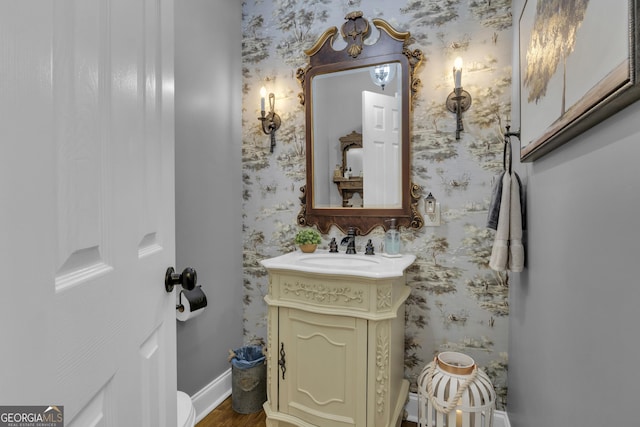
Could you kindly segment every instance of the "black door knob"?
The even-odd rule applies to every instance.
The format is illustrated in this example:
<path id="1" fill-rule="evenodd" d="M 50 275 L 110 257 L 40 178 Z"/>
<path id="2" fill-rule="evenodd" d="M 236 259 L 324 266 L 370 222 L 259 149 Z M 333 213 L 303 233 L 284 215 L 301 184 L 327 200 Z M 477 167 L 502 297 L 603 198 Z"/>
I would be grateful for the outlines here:
<path id="1" fill-rule="evenodd" d="M 170 267 L 166 270 L 165 279 L 165 289 L 168 293 L 172 292 L 175 285 L 181 285 L 184 289 L 189 290 L 194 289 L 197 283 L 197 275 L 196 271 L 192 268 L 188 267 L 184 269 L 182 273 L 175 273 L 174 267 Z"/>

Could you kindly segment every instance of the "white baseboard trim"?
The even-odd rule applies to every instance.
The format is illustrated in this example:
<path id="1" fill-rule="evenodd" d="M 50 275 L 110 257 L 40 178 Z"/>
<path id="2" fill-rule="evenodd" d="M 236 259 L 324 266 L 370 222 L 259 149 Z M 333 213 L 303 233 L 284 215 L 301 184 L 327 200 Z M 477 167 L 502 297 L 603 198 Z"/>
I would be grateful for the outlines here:
<path id="1" fill-rule="evenodd" d="M 496 426 L 496 427 L 500 426 L 501 422 L 503 427 L 511 427 L 507 412 L 501 411 L 495 411 L 494 415 Z"/>
<path id="2" fill-rule="evenodd" d="M 231 369 L 230 368 L 213 381 L 191 397 L 196 411 L 196 422 L 199 422 L 231 395 L 232 386 Z M 418 423 L 418 395 L 415 393 L 409 393 L 409 399 L 405 409 L 408 415 L 406 420 Z M 507 413 L 503 411 L 494 411 L 494 427 L 511 427 Z"/>
<path id="3" fill-rule="evenodd" d="M 205 417 L 231 395 L 232 387 L 231 367 L 222 374 L 191 397 L 196 411 L 196 423 L 200 421 Z"/>
<path id="4" fill-rule="evenodd" d="M 418 423 L 418 411 L 419 401 L 417 393 L 409 393 L 409 399 L 405 409 L 408 415 L 406 420 L 413 422 Z M 494 422 L 493 427 L 511 427 L 509 421 L 507 413 L 503 411 L 494 411 Z"/>

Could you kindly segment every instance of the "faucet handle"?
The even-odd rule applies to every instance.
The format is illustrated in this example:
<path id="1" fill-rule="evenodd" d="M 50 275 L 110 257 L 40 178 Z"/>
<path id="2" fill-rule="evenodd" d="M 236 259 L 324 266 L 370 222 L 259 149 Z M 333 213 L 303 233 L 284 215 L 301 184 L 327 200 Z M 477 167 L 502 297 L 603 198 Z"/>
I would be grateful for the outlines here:
<path id="1" fill-rule="evenodd" d="M 374 249 L 371 238 L 370 240 L 369 238 L 365 248 L 365 255 L 373 255 L 375 254 Z"/>
<path id="2" fill-rule="evenodd" d="M 333 237 L 329 245 L 330 249 L 329 253 L 330 252 L 333 253 L 337 253 L 338 251 L 338 246 L 335 237 Z"/>

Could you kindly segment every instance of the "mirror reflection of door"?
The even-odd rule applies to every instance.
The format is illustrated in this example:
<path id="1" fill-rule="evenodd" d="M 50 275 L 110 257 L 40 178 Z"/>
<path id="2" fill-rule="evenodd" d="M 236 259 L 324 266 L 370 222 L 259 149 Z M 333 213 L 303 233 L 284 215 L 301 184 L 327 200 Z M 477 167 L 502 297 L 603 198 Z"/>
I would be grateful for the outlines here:
<path id="1" fill-rule="evenodd" d="M 384 167 L 371 167 L 369 176 L 376 182 L 389 180 L 384 191 L 388 194 L 384 200 L 391 200 L 390 204 L 373 199 L 367 207 L 367 202 L 363 203 L 358 192 L 357 198 L 346 203 L 334 179 L 335 169 L 343 165 L 340 147 L 340 138 L 353 132 L 362 133 L 364 114 L 362 100 L 362 91 L 385 95 L 394 100 L 396 113 L 402 103 L 402 83 L 397 76 L 401 75 L 401 66 L 397 63 L 391 63 L 394 78 L 387 82 L 383 88 L 371 79 L 371 66 L 317 75 L 312 78 L 312 130 L 313 182 L 313 208 L 340 208 L 345 207 L 360 208 L 364 207 L 397 208 L 402 207 L 402 193 L 401 189 L 402 167 L 400 163 L 391 167 L 387 161 Z M 351 167 L 351 177 L 361 176 L 358 169 L 359 160 L 351 157 L 358 156 L 357 151 L 349 149 L 347 162 Z M 399 124 L 395 124 L 396 134 L 395 138 L 398 160 L 401 161 L 401 134 Z M 363 168 L 362 181 L 366 183 L 366 172 Z M 388 175 L 393 171 L 398 175 L 392 178 Z M 391 185 L 397 194 L 391 196 Z M 383 171 L 387 171 L 381 176 L 376 176 Z M 362 153 L 362 163 L 366 155 Z"/>
<path id="2" fill-rule="evenodd" d="M 363 130 L 363 189 L 364 197 L 363 204 L 364 208 L 389 207 L 401 207 L 401 149 L 399 133 L 400 117 L 400 105 L 397 97 L 363 90 L 362 94 Z"/>

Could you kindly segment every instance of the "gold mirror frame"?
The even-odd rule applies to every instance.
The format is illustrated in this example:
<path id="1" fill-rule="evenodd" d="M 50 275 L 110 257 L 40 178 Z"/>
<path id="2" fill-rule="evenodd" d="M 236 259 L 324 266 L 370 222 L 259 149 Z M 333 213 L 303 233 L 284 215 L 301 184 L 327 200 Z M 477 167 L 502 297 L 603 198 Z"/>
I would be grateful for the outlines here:
<path id="1" fill-rule="evenodd" d="M 352 226 L 358 235 L 365 235 L 378 226 L 388 229 L 389 223 L 385 221 L 394 217 L 397 221 L 397 225 L 413 229 L 420 229 L 425 222 L 418 210 L 418 201 L 421 195 L 421 188 L 410 180 L 410 117 L 413 94 L 417 91 L 420 81 L 414 76 L 414 72 L 422 60 L 422 53 L 419 49 L 411 50 L 407 47 L 410 43 L 410 32 L 399 32 L 383 19 L 375 18 L 371 21 L 379 31 L 379 38 L 374 44 L 364 44 L 371 32 L 368 22 L 360 11 L 347 14 L 340 34 L 347 44 L 345 48 L 339 51 L 333 49 L 334 39 L 338 31 L 336 27 L 332 27 L 325 31 L 311 48 L 305 51 L 309 59 L 308 66 L 297 69 L 297 77 L 301 84 L 303 91 L 300 95 L 300 101 L 305 107 L 306 137 L 306 170 L 307 184 L 300 189 L 303 193 L 300 198 L 302 207 L 298 217 L 298 224 L 304 226 L 316 226 L 323 233 L 327 233 L 333 224 L 345 233 Z M 401 63 L 401 74 L 397 77 L 403 80 L 401 91 L 402 98 L 401 137 L 401 184 L 402 202 L 400 208 L 362 208 L 338 207 L 322 208 L 314 207 L 313 181 L 314 177 L 313 140 L 313 104 L 312 81 L 315 76 L 393 62 Z"/>

